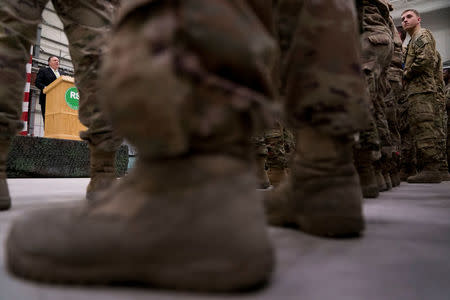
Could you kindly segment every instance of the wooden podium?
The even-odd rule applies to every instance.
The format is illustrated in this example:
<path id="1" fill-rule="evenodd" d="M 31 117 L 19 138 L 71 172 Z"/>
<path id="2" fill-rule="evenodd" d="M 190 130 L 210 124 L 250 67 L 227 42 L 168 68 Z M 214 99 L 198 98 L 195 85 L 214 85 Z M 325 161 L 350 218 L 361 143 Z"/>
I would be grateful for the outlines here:
<path id="1" fill-rule="evenodd" d="M 81 124 L 78 117 L 78 103 L 79 95 L 74 84 L 74 78 L 69 76 L 61 76 L 53 82 L 42 91 L 46 94 L 46 102 L 45 125 L 44 137 L 49 138 L 76 140 L 81 140 L 78 132 L 86 130 L 86 127 Z"/>

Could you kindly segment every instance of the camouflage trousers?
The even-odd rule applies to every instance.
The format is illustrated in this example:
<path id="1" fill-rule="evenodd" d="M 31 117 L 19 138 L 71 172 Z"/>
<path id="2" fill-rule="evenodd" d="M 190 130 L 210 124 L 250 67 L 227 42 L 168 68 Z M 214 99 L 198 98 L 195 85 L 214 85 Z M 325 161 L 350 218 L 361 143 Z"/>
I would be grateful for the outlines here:
<path id="1" fill-rule="evenodd" d="M 79 116 L 80 120 L 88 129 L 80 134 L 83 139 L 105 151 L 115 151 L 122 140 L 114 134 L 110 123 L 104 115 L 97 99 L 98 81 L 98 72 L 102 57 L 105 51 L 106 42 L 113 17 L 113 8 L 108 0 L 76 0 L 72 1 L 58 0 L 51 0 L 55 9 L 63 24 L 69 43 L 69 49 L 75 71 L 76 85 L 80 94 L 80 105 Z M 0 79 L 2 83 L 0 90 L 0 135 L 7 137 L 14 135 L 22 127 L 20 119 L 25 78 L 25 65 L 29 57 L 29 50 L 36 37 L 37 26 L 41 21 L 41 14 L 48 0 L 26 1 L 0 0 Z"/>
<path id="2" fill-rule="evenodd" d="M 399 130 L 401 138 L 401 144 L 400 148 L 401 156 L 401 168 L 408 172 L 417 168 L 416 153 L 416 149 L 414 144 L 414 140 L 410 129 L 409 114 L 409 104 L 406 98 L 402 97 L 399 102 L 399 119 L 398 117 Z"/>
<path id="3" fill-rule="evenodd" d="M 401 93 L 401 83 L 397 82 L 392 82 L 391 80 L 390 84 L 391 88 L 388 95 L 384 98 L 386 109 L 386 117 L 387 121 L 393 148 L 394 151 L 399 151 L 401 146 L 401 139 L 399 131 L 399 101 Z"/>
<path id="4" fill-rule="evenodd" d="M 450 110 L 447 109 L 447 134 L 446 145 L 447 161 L 449 168 L 449 172 L 450 170 Z"/>
<path id="5" fill-rule="evenodd" d="M 252 138 L 254 144 L 256 148 L 257 155 L 265 157 L 266 161 L 266 169 L 284 169 L 288 167 L 289 159 L 295 148 L 295 139 L 290 129 L 283 127 L 279 122 L 276 127 L 265 130 L 265 132 Z"/>
<path id="6" fill-rule="evenodd" d="M 283 73 L 286 77 L 286 92 L 285 103 L 287 123 L 289 128 L 301 129 L 305 127 L 312 127 L 319 132 L 334 138 L 352 137 L 360 130 L 367 128 L 369 116 L 368 101 L 366 96 L 364 83 L 361 79 L 359 41 L 356 29 L 356 9 L 353 1 L 337 0 L 339 1 L 305 1 L 300 12 L 291 47 L 286 57 L 285 69 Z M 296 145 L 302 144 L 302 140 L 297 140 Z M 338 10 L 340 16 L 335 15 Z"/>
<path id="7" fill-rule="evenodd" d="M 361 35 L 362 57 L 362 68 L 367 86 L 370 102 L 371 117 L 369 119 L 371 125 L 360 134 L 360 139 L 355 151 L 360 152 L 365 152 L 365 155 L 358 155 L 355 157 L 370 157 L 375 162 L 381 158 L 385 161 L 387 157 L 392 154 L 393 144 L 388 122 L 386 116 L 387 109 L 384 97 L 386 91 L 385 87 L 386 75 L 386 68 L 390 61 L 390 56 L 392 52 L 392 41 L 387 33 L 374 31 L 365 28 L 365 32 Z M 378 164 L 379 168 L 382 165 Z"/>
<path id="8" fill-rule="evenodd" d="M 447 115 L 445 99 L 437 97 L 434 103 L 434 109 L 436 113 L 434 120 L 434 124 L 436 129 L 437 135 L 437 143 L 440 159 L 439 157 L 440 163 L 440 170 L 447 170 L 449 166 L 447 160 L 447 131 L 448 115 Z"/>
<path id="9" fill-rule="evenodd" d="M 407 98 L 408 104 L 408 113 L 409 129 L 414 140 L 414 144 L 416 152 L 416 161 L 425 164 L 430 164 L 439 163 L 441 155 L 438 145 L 438 134 L 435 123 L 435 119 L 437 115 L 434 107 L 436 94 L 434 93 L 421 93 L 411 95 Z M 420 168 L 424 166 L 417 166 Z"/>
<path id="10" fill-rule="evenodd" d="M 390 169 L 395 172 L 400 166 L 400 158 L 401 142 L 401 138 L 399 128 L 399 102 L 401 95 L 401 83 L 398 81 L 390 81 L 390 90 L 388 94 L 384 99 L 386 107 L 386 117 L 388 125 L 390 131 L 390 135 L 392 143 L 392 160 L 390 160 Z"/>

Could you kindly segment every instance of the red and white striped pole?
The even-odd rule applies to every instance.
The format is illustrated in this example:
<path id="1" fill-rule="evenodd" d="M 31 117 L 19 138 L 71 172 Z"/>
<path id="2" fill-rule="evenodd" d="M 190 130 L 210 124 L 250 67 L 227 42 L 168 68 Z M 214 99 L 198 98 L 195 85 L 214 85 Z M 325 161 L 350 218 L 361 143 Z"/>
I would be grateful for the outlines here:
<path id="1" fill-rule="evenodd" d="M 24 92 L 24 96 L 22 110 L 22 114 L 21 119 L 24 123 L 24 125 L 23 129 L 20 133 L 20 135 L 27 135 L 28 133 L 28 112 L 30 97 L 31 74 L 32 66 L 32 58 L 33 46 L 31 46 L 30 53 L 30 57 L 29 61 L 26 65 L 26 82 Z"/>

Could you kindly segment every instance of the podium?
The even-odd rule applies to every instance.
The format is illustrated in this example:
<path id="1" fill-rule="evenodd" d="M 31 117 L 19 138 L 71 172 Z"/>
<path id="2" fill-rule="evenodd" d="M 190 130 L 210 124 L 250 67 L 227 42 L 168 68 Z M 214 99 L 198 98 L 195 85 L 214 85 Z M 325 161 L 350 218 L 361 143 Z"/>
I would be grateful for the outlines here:
<path id="1" fill-rule="evenodd" d="M 51 138 L 74 140 L 81 140 L 78 132 L 86 130 L 86 127 L 81 124 L 78 117 L 79 99 L 79 94 L 74 84 L 74 78 L 69 76 L 60 76 L 43 90 L 46 95 L 46 102 L 45 125 L 44 137 Z"/>

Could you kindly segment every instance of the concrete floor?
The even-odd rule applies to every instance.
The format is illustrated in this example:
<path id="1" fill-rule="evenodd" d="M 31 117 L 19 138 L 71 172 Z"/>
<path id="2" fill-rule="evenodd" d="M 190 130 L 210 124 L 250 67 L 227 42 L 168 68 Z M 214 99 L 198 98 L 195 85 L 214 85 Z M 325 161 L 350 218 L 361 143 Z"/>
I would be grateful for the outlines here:
<path id="1" fill-rule="evenodd" d="M 364 208 L 367 224 L 367 229 L 363 238 L 347 240 L 335 240 L 319 238 L 288 229 L 269 228 L 277 256 L 277 266 L 271 282 L 265 289 L 250 293 L 233 295 L 210 295 L 174 292 L 132 287 L 103 287 L 57 286 L 38 284 L 10 276 L 5 269 L 3 248 L 0 248 L 0 300 L 83 300 L 102 299 L 106 300 L 125 299 L 135 300 L 222 299 L 286 300 L 331 299 L 381 300 L 450 299 L 450 182 L 437 185 L 415 185 L 403 183 L 400 187 L 382 194 L 380 198 L 372 200 L 365 200 Z M 88 179 L 13 179 L 8 181 L 13 199 L 13 208 L 9 211 L 0 213 L 0 242 L 4 242 L 10 223 L 15 217 L 29 210 L 50 206 L 61 205 L 82 199 Z"/>

